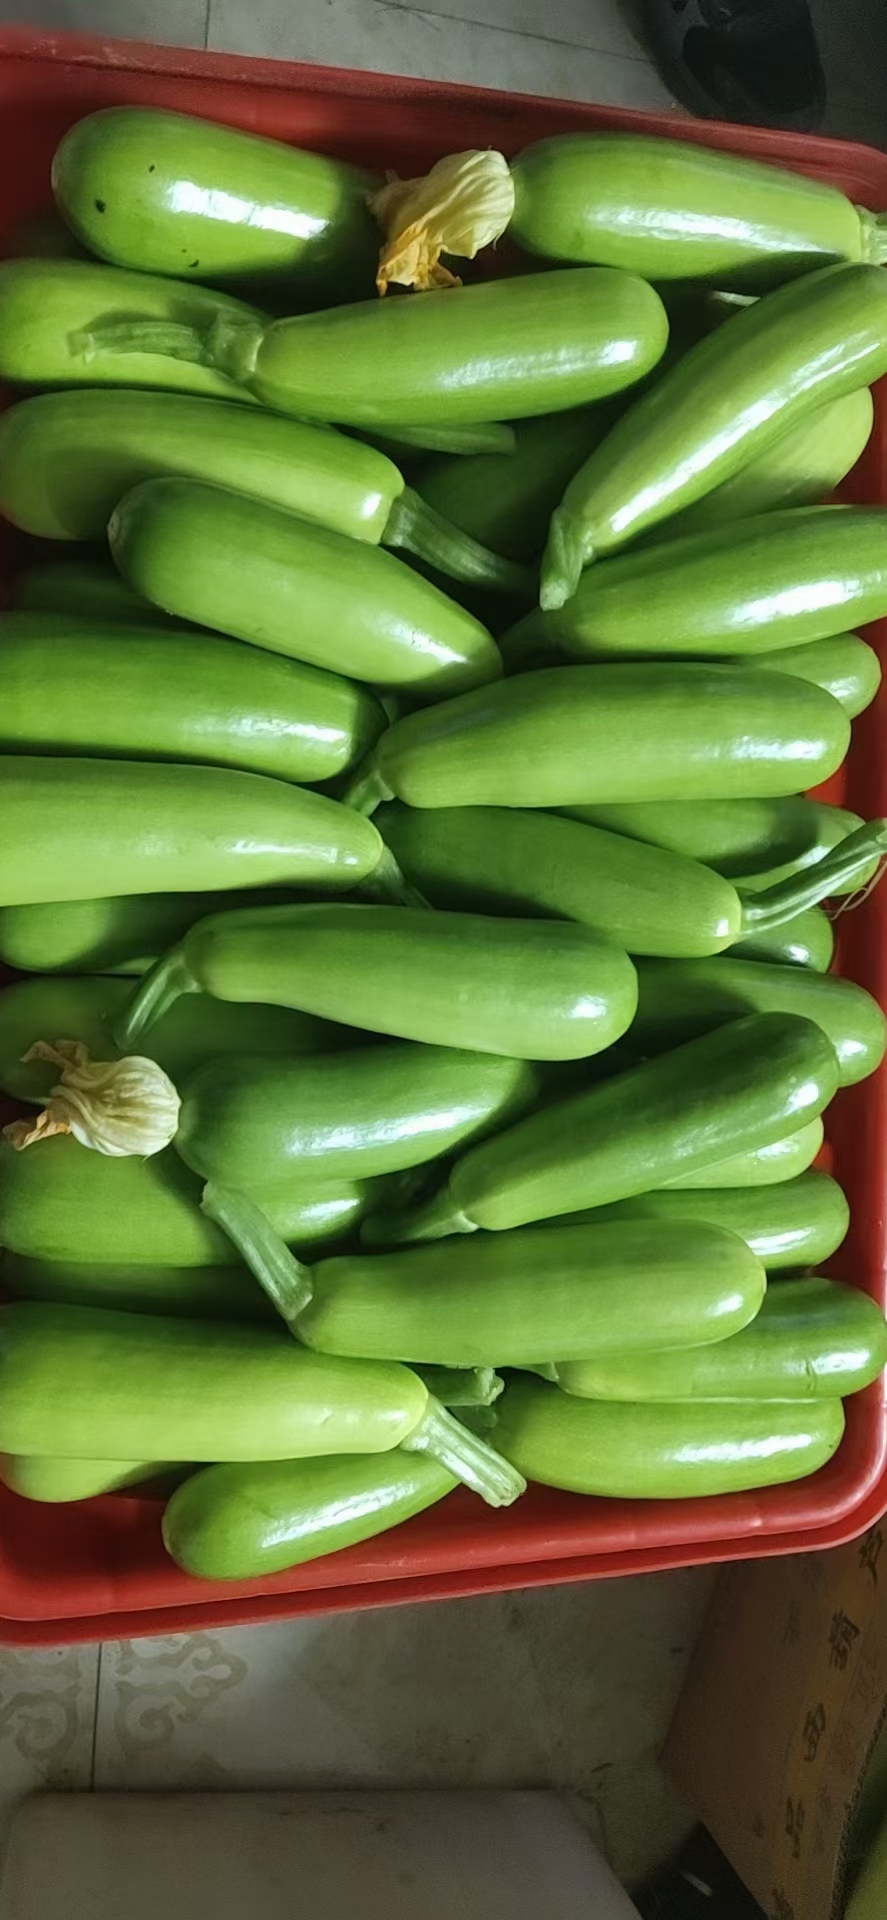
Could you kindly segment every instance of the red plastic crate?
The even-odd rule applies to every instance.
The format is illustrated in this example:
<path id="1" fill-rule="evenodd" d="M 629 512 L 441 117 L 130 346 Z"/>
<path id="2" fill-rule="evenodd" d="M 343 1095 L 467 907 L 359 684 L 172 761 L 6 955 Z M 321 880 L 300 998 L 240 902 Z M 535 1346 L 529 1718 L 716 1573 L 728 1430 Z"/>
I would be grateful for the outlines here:
<path id="1" fill-rule="evenodd" d="M 536 1489 L 508 1512 L 492 1513 L 464 1492 L 385 1537 L 262 1583 L 210 1585 L 178 1573 L 161 1550 L 159 1504 L 145 1497 L 117 1496 L 70 1508 L 39 1508 L 0 1488 L 0 1641 L 27 1644 L 156 1632 L 585 1579 L 833 1545 L 862 1533 L 887 1507 L 887 1400 L 880 1384 L 850 1402 L 846 1437 L 834 1462 L 812 1479 L 783 1489 L 691 1502 L 640 1503 L 583 1499 Z M 0 34 L 0 247 L 12 224 L 48 205 L 50 157 L 62 133 L 79 117 L 102 106 L 132 103 L 168 106 L 402 173 L 422 171 L 444 152 L 488 145 L 512 154 L 534 139 L 570 129 L 623 128 L 685 137 L 702 144 L 785 163 L 838 185 L 858 204 L 887 210 L 887 156 L 858 145 L 381 76 L 8 30 Z M 887 1074 L 841 1095 L 828 1116 L 834 1168 L 852 1203 L 852 1233 L 829 1269 L 887 1302 Z M 856 723 L 849 763 L 828 792 L 866 816 L 887 814 L 887 692 Z M 887 882 L 841 923 L 840 968 L 887 1003 Z M 847 498 L 887 503 L 887 394 L 881 389 L 873 438 L 845 491 Z M 887 661 L 887 622 L 867 634 Z"/>

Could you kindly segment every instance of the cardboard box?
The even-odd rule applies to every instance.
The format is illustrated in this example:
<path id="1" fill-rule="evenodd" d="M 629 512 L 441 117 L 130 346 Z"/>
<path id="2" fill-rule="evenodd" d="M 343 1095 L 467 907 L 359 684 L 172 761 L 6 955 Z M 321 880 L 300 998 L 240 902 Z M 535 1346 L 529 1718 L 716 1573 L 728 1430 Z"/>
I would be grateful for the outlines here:
<path id="1" fill-rule="evenodd" d="M 887 1518 L 851 1544 L 835 1551 L 730 1567 L 720 1578 L 666 1743 L 664 1761 L 672 1777 L 770 1920 L 836 1920 L 843 1909 L 849 1855 L 856 1841 L 857 1814 L 873 1754 L 887 1715 Z M 881 1799 L 881 1767 L 875 1798 Z"/>

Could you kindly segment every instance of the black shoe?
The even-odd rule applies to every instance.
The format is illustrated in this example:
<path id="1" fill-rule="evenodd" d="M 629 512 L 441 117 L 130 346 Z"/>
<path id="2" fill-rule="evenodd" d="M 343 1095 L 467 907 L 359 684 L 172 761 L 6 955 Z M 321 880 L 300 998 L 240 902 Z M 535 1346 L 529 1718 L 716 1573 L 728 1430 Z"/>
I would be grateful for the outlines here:
<path id="1" fill-rule="evenodd" d="M 813 131 L 821 124 L 826 104 L 826 86 L 807 0 L 640 0 L 641 22 L 649 50 L 665 82 L 683 105 L 697 115 L 796 131 Z"/>

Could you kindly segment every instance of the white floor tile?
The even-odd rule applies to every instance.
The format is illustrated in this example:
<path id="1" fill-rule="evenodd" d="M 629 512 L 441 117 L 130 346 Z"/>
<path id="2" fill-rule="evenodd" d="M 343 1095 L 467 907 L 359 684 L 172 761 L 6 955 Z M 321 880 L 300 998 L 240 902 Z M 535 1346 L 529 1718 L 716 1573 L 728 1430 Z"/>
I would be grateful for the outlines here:
<path id="1" fill-rule="evenodd" d="M 158 43 L 200 47 L 204 46 L 209 0 L 0 0 L 0 24 L 111 36 L 115 38 L 154 41 Z"/>
<path id="2" fill-rule="evenodd" d="M 177 1788 L 556 1786 L 571 1791 L 594 1836 L 601 1839 L 617 1872 L 628 1879 L 665 1854 L 685 1822 L 655 1762 L 710 1585 L 708 1574 L 680 1574 L 417 1607 L 107 1646 L 103 1652 L 96 1739 L 95 1785 L 99 1790 Z"/>
<path id="3" fill-rule="evenodd" d="M 602 0 L 598 8 L 573 0 L 549 15 L 533 0 L 441 0 L 441 9 L 415 11 L 401 0 L 319 0 L 304 11 L 283 0 L 212 0 L 208 39 L 211 48 L 419 77 L 431 77 L 487 87 L 664 110 L 673 104 L 665 88 L 642 56 L 615 0 Z"/>
<path id="4" fill-rule="evenodd" d="M 4 1850 L 11 1812 L 19 1800 L 36 1791 L 86 1790 L 90 1783 L 96 1712 L 98 1651 L 95 1647 L 36 1649 L 0 1648 L 0 1856 Z"/>

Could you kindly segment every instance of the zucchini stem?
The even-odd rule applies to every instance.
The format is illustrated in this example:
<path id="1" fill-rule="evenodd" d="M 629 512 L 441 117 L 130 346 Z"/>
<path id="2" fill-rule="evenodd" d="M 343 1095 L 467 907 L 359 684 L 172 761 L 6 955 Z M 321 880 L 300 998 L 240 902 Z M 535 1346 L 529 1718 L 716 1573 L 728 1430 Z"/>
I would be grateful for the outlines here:
<path id="1" fill-rule="evenodd" d="M 404 548 L 443 573 L 463 582 L 504 592 L 533 593 L 534 577 L 530 569 L 502 557 L 474 540 L 471 536 L 439 514 L 410 487 L 406 487 L 393 503 L 382 537 L 383 546 Z"/>
<path id="2" fill-rule="evenodd" d="M 466 1369 L 416 1365 L 412 1370 L 418 1373 L 432 1396 L 447 1408 L 489 1408 L 504 1390 L 504 1380 L 491 1366 L 480 1366 Z"/>
<path id="3" fill-rule="evenodd" d="M 141 354 L 156 355 L 199 365 L 213 365 L 209 347 L 209 333 L 188 324 L 148 319 L 101 323 L 69 335 L 68 344 L 73 354 L 89 363 L 100 353 Z"/>
<path id="4" fill-rule="evenodd" d="M 182 994 L 201 991 L 200 985 L 187 964 L 183 948 L 179 946 L 172 949 L 155 963 L 140 980 L 132 998 L 112 1030 L 115 1044 L 123 1055 L 132 1054 L 139 1039 L 156 1024 Z"/>
<path id="5" fill-rule="evenodd" d="M 857 208 L 862 225 L 863 240 L 862 258 L 869 263 L 880 265 L 887 265 L 887 216 L 883 213 L 873 213 L 865 209 Z"/>
<path id="6" fill-rule="evenodd" d="M 742 909 L 742 925 L 740 935 L 776 927 L 825 899 L 839 887 L 852 880 L 875 861 L 881 864 L 876 879 L 881 877 L 887 853 L 887 820 L 880 819 L 864 824 L 847 836 L 828 854 L 762 892 L 754 893 L 738 888 Z"/>
<path id="7" fill-rule="evenodd" d="M 417 1427 L 400 1445 L 405 1452 L 427 1452 L 492 1507 L 509 1506 L 526 1490 L 526 1482 L 521 1474 L 484 1440 L 470 1431 L 451 1415 L 433 1396 L 429 1395 L 425 1412 Z"/>
<path id="8" fill-rule="evenodd" d="M 353 890 L 354 896 L 362 899 L 408 907 L 430 910 L 430 902 L 408 882 L 391 850 L 384 847 L 376 866 Z"/>
<path id="9" fill-rule="evenodd" d="M 379 805 L 395 798 L 394 792 L 384 780 L 376 764 L 375 749 L 371 749 L 369 754 L 358 766 L 340 798 L 341 803 L 370 818 Z"/>
<path id="10" fill-rule="evenodd" d="M 443 1238 L 459 1233 L 471 1233 L 477 1230 L 477 1223 L 457 1206 L 447 1184 L 424 1203 L 369 1216 L 360 1229 L 362 1243 L 372 1246 L 387 1246 Z"/>
<path id="11" fill-rule="evenodd" d="M 360 437 L 387 444 L 395 449 L 399 446 L 460 456 L 470 456 L 487 453 L 509 455 L 516 451 L 516 435 L 512 426 L 504 422 L 489 422 L 416 426 L 400 424 L 380 426 L 378 430 L 367 428 L 349 430 Z"/>
<path id="12" fill-rule="evenodd" d="M 561 505 L 553 513 L 541 567 L 540 606 L 544 612 L 560 609 L 576 592 L 584 566 L 588 565 L 594 557 L 593 550 L 576 518 Z"/>
<path id="13" fill-rule="evenodd" d="M 260 1208 L 245 1195 L 209 1181 L 204 1187 L 200 1203 L 202 1211 L 224 1231 L 264 1290 L 294 1338 L 298 1338 L 297 1321 L 313 1297 L 312 1271 L 297 1260 Z"/>
<path id="14" fill-rule="evenodd" d="M 90 362 L 98 353 L 141 354 L 155 355 L 210 367 L 242 386 L 247 386 L 255 370 L 257 356 L 265 331 L 265 323 L 260 315 L 219 312 L 203 326 L 162 320 L 138 319 L 101 323 L 69 335 L 68 344 L 73 354 Z"/>

